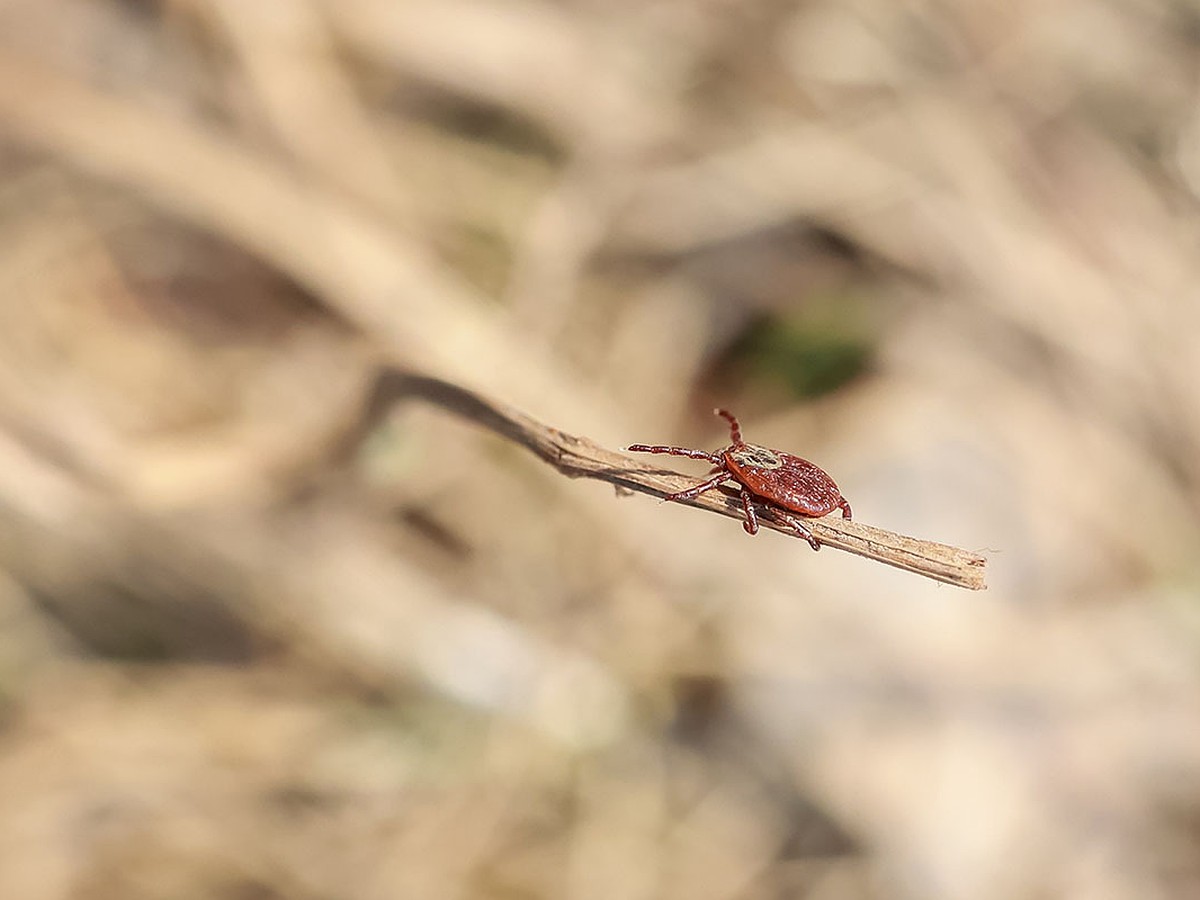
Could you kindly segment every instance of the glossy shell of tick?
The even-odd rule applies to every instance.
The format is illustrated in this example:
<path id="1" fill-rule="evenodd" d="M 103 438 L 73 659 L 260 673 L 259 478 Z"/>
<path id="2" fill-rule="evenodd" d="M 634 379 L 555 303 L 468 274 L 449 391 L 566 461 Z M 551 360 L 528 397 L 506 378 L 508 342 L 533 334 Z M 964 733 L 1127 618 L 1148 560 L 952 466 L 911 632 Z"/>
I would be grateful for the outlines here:
<path id="1" fill-rule="evenodd" d="M 756 534 L 758 530 L 757 507 L 765 507 L 818 550 L 821 544 L 811 530 L 792 513 L 808 518 L 821 517 L 841 508 L 844 518 L 851 519 L 851 508 L 830 476 L 819 467 L 805 459 L 780 451 L 744 442 L 737 418 L 727 411 L 719 409 L 714 412 L 729 421 L 732 444 L 716 453 L 680 447 L 636 444 L 629 447 L 629 451 L 667 454 L 711 461 L 714 465 L 707 480 L 683 491 L 666 495 L 664 499 L 677 501 L 691 499 L 730 480 L 737 482 L 746 518 L 743 526 L 748 533 Z"/>
<path id="2" fill-rule="evenodd" d="M 786 509 L 808 517 L 824 516 L 847 504 L 834 481 L 827 473 L 809 461 L 786 453 L 748 444 L 743 447 L 726 450 L 723 454 L 732 478 L 749 489 L 751 493 Z"/>

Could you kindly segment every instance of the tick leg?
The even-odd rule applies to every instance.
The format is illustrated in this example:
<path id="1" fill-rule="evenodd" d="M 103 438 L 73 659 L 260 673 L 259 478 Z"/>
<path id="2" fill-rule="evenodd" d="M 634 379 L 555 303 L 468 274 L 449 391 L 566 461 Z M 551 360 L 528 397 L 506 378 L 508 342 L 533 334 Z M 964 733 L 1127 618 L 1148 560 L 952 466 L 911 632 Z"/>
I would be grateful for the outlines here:
<path id="1" fill-rule="evenodd" d="M 851 519 L 852 516 L 850 504 L 843 498 L 839 506 L 842 511 L 844 519 Z"/>
<path id="2" fill-rule="evenodd" d="M 740 426 L 736 417 L 731 413 L 723 409 L 714 409 L 715 414 L 724 418 L 729 422 L 731 431 L 731 440 L 734 445 L 739 445 L 743 443 Z"/>
<path id="3" fill-rule="evenodd" d="M 772 510 L 776 517 L 780 519 L 797 531 L 800 536 L 806 539 L 812 548 L 817 552 L 820 548 L 820 542 L 813 533 L 807 526 L 791 515 L 777 508 Z"/>
<path id="4" fill-rule="evenodd" d="M 743 524 L 743 528 L 748 534 L 753 535 L 757 534 L 759 527 L 757 515 L 752 502 L 750 492 L 743 487 L 741 491 L 741 499 L 746 516 L 746 520 Z"/>
<path id="5" fill-rule="evenodd" d="M 670 501 L 676 501 L 692 499 L 704 492 L 715 488 L 730 478 L 727 472 L 722 471 L 720 474 L 692 487 L 679 492 L 666 495 L 663 499 Z"/>
<path id="6" fill-rule="evenodd" d="M 634 444 L 627 447 L 627 451 L 682 456 L 694 459 L 700 459 L 709 461 L 716 465 L 724 466 L 722 457 L 718 454 L 700 450 L 670 446 Z"/>

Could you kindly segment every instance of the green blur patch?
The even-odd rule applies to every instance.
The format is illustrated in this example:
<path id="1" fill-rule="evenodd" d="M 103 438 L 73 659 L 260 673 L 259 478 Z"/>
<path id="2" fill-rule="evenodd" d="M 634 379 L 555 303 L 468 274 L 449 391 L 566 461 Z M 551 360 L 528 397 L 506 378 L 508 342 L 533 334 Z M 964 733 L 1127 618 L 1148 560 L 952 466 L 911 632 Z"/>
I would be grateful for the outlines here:
<path id="1" fill-rule="evenodd" d="M 867 372 L 871 365 L 874 352 L 873 334 L 865 324 L 860 309 L 840 309 L 835 304 L 823 304 L 786 318 L 765 317 L 751 324 L 728 349 L 726 362 L 747 381 L 769 383 L 795 397 L 809 399 L 832 393 Z"/>

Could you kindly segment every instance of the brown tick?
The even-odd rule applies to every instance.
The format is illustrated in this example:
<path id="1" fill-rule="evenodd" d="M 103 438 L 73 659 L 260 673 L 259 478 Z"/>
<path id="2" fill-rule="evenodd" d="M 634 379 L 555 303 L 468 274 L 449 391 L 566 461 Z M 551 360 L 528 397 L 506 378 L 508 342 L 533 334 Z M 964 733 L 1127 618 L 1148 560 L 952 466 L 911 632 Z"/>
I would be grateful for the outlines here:
<path id="1" fill-rule="evenodd" d="M 628 447 L 628 451 L 666 454 L 706 460 L 713 463 L 712 477 L 690 488 L 665 496 L 665 500 L 677 501 L 691 499 L 730 480 L 738 483 L 746 519 L 742 527 L 753 536 L 759 529 L 755 503 L 760 503 L 807 540 L 814 550 L 819 550 L 820 543 L 811 530 L 791 513 L 810 518 L 820 517 L 840 508 L 844 518 L 851 519 L 851 508 L 830 476 L 815 464 L 791 454 L 744 442 L 737 418 L 725 409 L 716 409 L 715 414 L 729 420 L 732 444 L 716 453 L 679 447 L 635 444 Z"/>

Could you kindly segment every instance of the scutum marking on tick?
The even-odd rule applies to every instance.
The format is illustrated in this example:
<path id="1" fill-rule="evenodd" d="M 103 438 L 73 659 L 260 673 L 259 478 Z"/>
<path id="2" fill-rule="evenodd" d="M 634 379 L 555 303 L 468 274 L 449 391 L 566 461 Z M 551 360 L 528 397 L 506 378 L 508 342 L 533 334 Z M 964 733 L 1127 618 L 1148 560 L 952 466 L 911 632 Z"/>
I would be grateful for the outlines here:
<path id="1" fill-rule="evenodd" d="M 783 461 L 777 453 L 765 447 L 749 444 L 731 449 L 728 453 L 729 457 L 739 466 L 767 469 L 777 469 L 782 467 Z"/>

